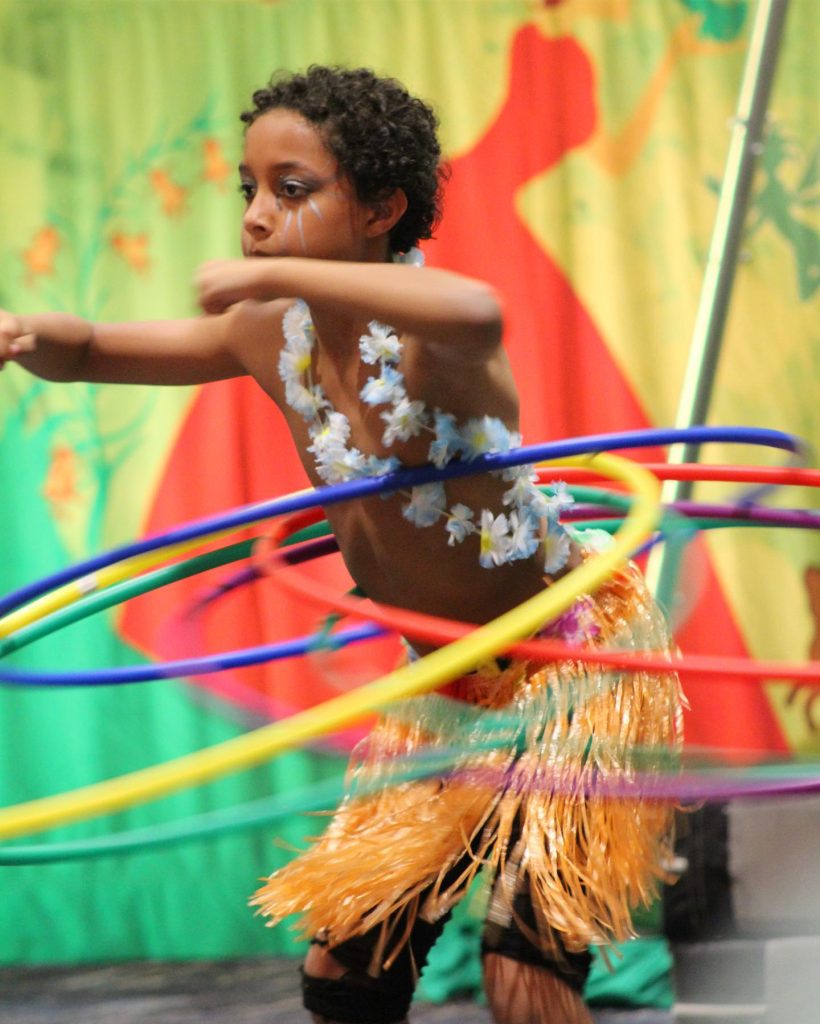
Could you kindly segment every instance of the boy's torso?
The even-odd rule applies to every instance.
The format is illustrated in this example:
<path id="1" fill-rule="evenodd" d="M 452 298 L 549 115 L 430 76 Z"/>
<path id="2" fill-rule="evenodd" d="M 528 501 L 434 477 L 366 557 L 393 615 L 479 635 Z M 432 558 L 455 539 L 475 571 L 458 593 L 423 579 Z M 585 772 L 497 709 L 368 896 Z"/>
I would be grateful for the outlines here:
<path id="1" fill-rule="evenodd" d="M 325 509 L 348 569 L 356 583 L 374 600 L 432 614 L 476 622 L 486 622 L 543 589 L 543 566 L 537 557 L 485 569 L 479 562 L 479 535 L 473 534 L 458 544 L 449 544 L 442 518 L 429 526 L 416 526 L 401 513 L 409 494 L 396 494 L 331 505 Z M 518 397 L 507 358 L 500 347 L 488 361 L 459 360 L 457 352 L 439 350 L 405 337 L 398 369 L 402 374 L 408 397 L 452 415 L 459 424 L 483 415 L 497 417 L 512 431 L 518 428 Z M 356 338 L 347 353 L 330 357 L 318 342 L 312 355 L 311 382 L 321 386 L 335 412 L 341 413 L 349 422 L 348 446 L 382 459 L 392 456 L 408 467 L 427 464 L 432 432 L 424 429 L 407 440 L 384 445 L 383 406 L 365 404 L 358 393 L 375 370 L 361 361 Z M 271 319 L 271 335 L 262 352 L 257 345 L 248 369 L 283 412 L 306 473 L 314 487 L 327 485 L 318 472 L 307 421 L 286 402 L 285 389 L 276 368 L 284 342 L 279 315 Z M 482 474 L 445 482 L 447 508 L 460 503 L 479 513 L 486 508 L 497 514 L 507 511 L 501 498 L 510 483 Z"/>

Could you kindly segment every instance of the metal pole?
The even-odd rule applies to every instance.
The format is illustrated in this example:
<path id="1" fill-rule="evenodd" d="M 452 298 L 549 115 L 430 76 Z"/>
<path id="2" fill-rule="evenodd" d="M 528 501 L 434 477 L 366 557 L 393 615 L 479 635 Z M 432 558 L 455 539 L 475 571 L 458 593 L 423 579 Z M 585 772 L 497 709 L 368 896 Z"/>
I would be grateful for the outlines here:
<path id="1" fill-rule="evenodd" d="M 789 0 L 759 0 L 751 33 L 730 140 L 726 164 L 687 365 L 675 423 L 676 428 L 704 424 L 707 417 L 738 256 L 756 158 L 762 149 L 761 139 Z M 661 604 L 670 608 L 677 567 L 667 552 L 667 544 L 653 549 L 647 569 L 647 581 Z M 670 481 L 662 487 L 663 502 L 677 501 L 691 496 L 692 484 L 687 481 Z M 698 445 L 684 444 L 670 449 L 669 462 L 676 464 L 698 460 Z"/>

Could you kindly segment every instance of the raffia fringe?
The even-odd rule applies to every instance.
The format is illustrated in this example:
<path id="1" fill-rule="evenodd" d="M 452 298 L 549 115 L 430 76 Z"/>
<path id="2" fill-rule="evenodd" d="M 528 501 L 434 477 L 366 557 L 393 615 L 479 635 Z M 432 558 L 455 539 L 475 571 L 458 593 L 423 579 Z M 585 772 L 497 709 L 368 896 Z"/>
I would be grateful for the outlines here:
<path id="1" fill-rule="evenodd" d="M 513 896 L 523 881 L 528 882 L 539 928 L 533 939 L 546 949 L 554 949 L 556 932 L 569 951 L 622 940 L 632 935 L 631 910 L 655 900 L 671 850 L 674 806 L 639 795 L 613 797 L 595 793 L 595 784 L 612 780 L 628 786 L 639 772 L 668 767 L 680 745 L 683 700 L 676 673 L 610 672 L 577 661 L 543 666 L 516 663 L 500 673 L 482 672 L 466 677 L 471 706 L 513 712 L 521 723 L 518 744 L 476 755 L 483 719 L 476 712 L 466 744 L 463 721 L 456 727 L 460 703 L 437 695 L 411 700 L 381 720 L 351 760 L 350 785 L 385 785 L 371 796 L 348 796 L 319 840 L 287 866 L 273 874 L 250 901 L 274 924 L 290 914 L 301 914 L 299 929 L 305 935 L 323 934 L 332 945 L 377 926 L 384 926 L 379 959 L 385 967 L 407 936 L 395 926 L 401 911 L 433 921 L 456 903 L 478 870 L 485 867 L 496 877 L 490 913 L 510 916 Z M 589 644 L 669 651 L 665 627 L 637 570 L 627 566 L 587 601 Z M 456 772 L 448 777 L 390 785 L 393 760 L 456 743 L 465 747 Z M 453 879 L 452 868 L 459 863 L 463 868 Z"/>

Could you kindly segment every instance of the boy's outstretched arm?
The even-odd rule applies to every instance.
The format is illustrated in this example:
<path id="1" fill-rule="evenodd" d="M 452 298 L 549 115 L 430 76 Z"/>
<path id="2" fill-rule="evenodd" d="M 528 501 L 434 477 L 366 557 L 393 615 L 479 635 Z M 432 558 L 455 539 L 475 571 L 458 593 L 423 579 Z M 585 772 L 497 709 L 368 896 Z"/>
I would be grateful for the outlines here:
<path id="1" fill-rule="evenodd" d="M 0 368 L 12 359 L 36 375 L 51 381 L 84 381 L 102 383 L 162 384 L 175 385 L 195 384 L 241 375 L 246 372 L 232 345 L 237 310 L 223 316 L 162 321 L 123 323 L 94 323 L 72 314 L 49 312 L 26 317 L 0 310 Z"/>
<path id="2" fill-rule="evenodd" d="M 440 269 L 411 267 L 388 263 L 361 263 L 293 257 L 214 261 L 204 264 L 197 273 L 201 306 L 207 313 L 218 314 L 243 299 L 269 300 L 298 295 L 314 309 L 323 307 L 341 317 L 376 319 L 400 331 L 434 343 L 467 344 L 472 348 L 485 350 L 497 346 L 501 339 L 502 319 L 500 301 L 489 284 Z"/>

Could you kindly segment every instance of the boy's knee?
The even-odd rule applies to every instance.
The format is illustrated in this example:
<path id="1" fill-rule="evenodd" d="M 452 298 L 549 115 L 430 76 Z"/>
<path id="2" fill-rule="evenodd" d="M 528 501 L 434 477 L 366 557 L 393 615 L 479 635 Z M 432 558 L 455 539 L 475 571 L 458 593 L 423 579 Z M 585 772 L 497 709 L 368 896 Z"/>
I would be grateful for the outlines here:
<path id="1" fill-rule="evenodd" d="M 344 976 L 346 969 L 332 954 L 327 947 L 314 942 L 309 948 L 304 964 L 304 974 L 315 978 L 336 980 Z"/>
<path id="2" fill-rule="evenodd" d="M 348 968 L 341 964 L 325 946 L 314 944 L 310 948 L 306 957 L 302 974 L 303 1005 L 310 1013 L 315 1024 L 402 1024 L 406 1019 L 413 991 L 412 986 L 403 985 L 400 979 L 391 976 L 391 972 L 385 972 L 375 978 Z"/>

